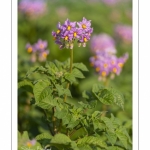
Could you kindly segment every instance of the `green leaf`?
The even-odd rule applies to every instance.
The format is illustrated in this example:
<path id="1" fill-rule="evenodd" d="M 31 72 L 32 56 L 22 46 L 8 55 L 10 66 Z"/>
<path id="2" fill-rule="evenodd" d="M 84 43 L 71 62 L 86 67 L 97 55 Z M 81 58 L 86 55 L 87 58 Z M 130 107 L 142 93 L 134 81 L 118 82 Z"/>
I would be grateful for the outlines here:
<path id="1" fill-rule="evenodd" d="M 70 147 L 72 141 L 71 141 L 69 137 L 64 134 L 60 133 L 59 133 L 55 135 L 51 140 L 50 144 L 57 147 L 58 149 L 62 149 L 68 147 Z"/>
<path id="2" fill-rule="evenodd" d="M 74 77 L 79 78 L 85 78 L 81 71 L 79 71 L 79 70 L 75 68 L 75 69 L 72 70 L 72 73 Z"/>
<path id="3" fill-rule="evenodd" d="M 103 104 L 108 105 L 113 104 L 113 95 L 109 90 L 105 89 L 104 89 L 99 92 L 98 93 L 94 92 L 94 93 L 98 100 L 102 102 Z"/>
<path id="4" fill-rule="evenodd" d="M 33 85 L 30 81 L 26 80 L 22 80 L 24 81 L 20 81 L 18 84 L 18 88 L 20 88 L 24 86 L 31 86 L 33 89 Z"/>
<path id="5" fill-rule="evenodd" d="M 93 120 L 93 122 L 94 130 L 99 129 L 100 130 L 104 130 L 106 127 L 104 123 L 100 123 L 99 120 Z"/>
<path id="6" fill-rule="evenodd" d="M 58 95 L 60 96 L 64 94 L 64 91 L 63 88 L 64 90 L 63 86 L 62 86 L 58 84 L 55 85 L 55 86 L 58 91 Z"/>
<path id="7" fill-rule="evenodd" d="M 70 134 L 71 141 L 72 140 L 76 140 L 80 137 L 81 138 L 87 135 L 88 135 L 88 133 L 86 129 L 86 128 L 83 127 L 77 130 L 72 134 Z"/>
<path id="8" fill-rule="evenodd" d="M 124 150 L 124 149 L 117 146 L 110 146 L 106 149 L 109 150 Z"/>
<path id="9" fill-rule="evenodd" d="M 57 98 L 54 99 L 50 96 L 52 95 L 48 95 L 46 98 L 41 101 L 37 102 L 35 105 L 40 107 L 44 109 L 50 109 L 55 106 L 59 107 L 63 107 L 63 106 L 60 102 L 64 101 L 63 100 L 59 98 L 55 99 Z"/>
<path id="10" fill-rule="evenodd" d="M 113 89 L 104 89 L 104 87 L 102 87 L 102 86 L 98 84 L 94 84 L 92 90 L 92 91 L 98 100 L 102 102 L 103 104 L 108 105 L 115 104 L 122 108 L 123 110 L 124 104 L 124 98 L 122 94 L 117 91 Z"/>
<path id="11" fill-rule="evenodd" d="M 37 140 L 52 139 L 53 136 L 49 133 L 43 133 L 38 135 L 34 138 Z"/>
<path id="12" fill-rule="evenodd" d="M 123 144 L 126 149 L 127 149 L 128 141 L 127 143 L 128 140 L 126 135 L 119 131 L 116 131 L 116 134 L 122 144 Z"/>
<path id="13" fill-rule="evenodd" d="M 64 87 L 60 85 L 57 84 L 55 85 L 57 90 L 58 90 L 58 94 L 59 96 L 66 95 L 72 97 L 71 93 L 69 89 L 64 89 Z"/>
<path id="14" fill-rule="evenodd" d="M 54 76 L 55 72 L 59 71 L 55 64 L 53 62 L 47 61 L 45 66 L 48 70 L 48 74 L 49 72 L 52 76 L 53 74 Z"/>
<path id="15" fill-rule="evenodd" d="M 99 92 L 105 88 L 99 84 L 94 84 L 92 87 L 92 92 L 95 93 Z"/>
<path id="16" fill-rule="evenodd" d="M 41 65 L 38 69 L 38 71 L 44 72 L 48 70 L 42 66 Z"/>
<path id="17" fill-rule="evenodd" d="M 77 82 L 76 81 L 76 80 L 73 74 L 71 73 L 66 73 L 68 74 L 64 74 L 66 75 L 64 76 L 66 80 L 67 80 L 71 83 Z"/>
<path id="18" fill-rule="evenodd" d="M 58 69 L 59 70 L 63 69 L 62 68 L 62 64 L 63 65 L 60 61 L 56 60 L 54 60 L 54 63 Z"/>
<path id="19" fill-rule="evenodd" d="M 89 145 L 85 144 L 81 144 L 77 146 L 80 148 L 78 149 L 83 150 L 93 150 Z"/>
<path id="20" fill-rule="evenodd" d="M 33 67 L 32 66 L 26 74 L 26 77 L 31 76 L 29 75 L 37 71 L 39 67 L 37 66 Z"/>
<path id="21" fill-rule="evenodd" d="M 98 146 L 104 148 L 108 147 L 107 146 L 105 142 L 100 139 L 100 137 L 88 136 L 83 138 L 82 138 L 77 141 L 77 145 L 84 144 Z"/>
<path id="22" fill-rule="evenodd" d="M 114 100 L 113 100 L 115 104 L 119 106 L 120 108 L 124 109 L 124 98 L 122 94 L 117 91 L 113 89 L 111 89 L 112 95 L 113 93 Z"/>
<path id="23" fill-rule="evenodd" d="M 108 138 L 109 142 L 113 145 L 116 143 L 117 137 L 115 133 L 108 131 L 107 132 L 106 137 Z"/>
<path id="24" fill-rule="evenodd" d="M 21 88 L 22 88 L 26 91 L 33 93 L 33 85 L 30 81 L 26 80 L 22 81 L 21 80 L 18 84 L 18 89 Z"/>
<path id="25" fill-rule="evenodd" d="M 106 117 L 102 117 L 101 119 L 105 124 L 110 131 L 113 132 L 114 132 L 114 128 L 115 129 L 113 124 L 111 120 L 112 119 L 110 119 Z"/>
<path id="26" fill-rule="evenodd" d="M 41 80 L 37 82 L 34 86 L 33 90 L 36 102 L 38 102 L 40 100 L 40 96 L 45 89 L 50 85 L 50 82 L 47 80 Z"/>
<path id="27" fill-rule="evenodd" d="M 75 67 L 83 71 L 88 71 L 87 67 L 82 63 L 75 63 L 74 62 L 73 67 Z"/>
<path id="28" fill-rule="evenodd" d="M 62 119 L 67 115 L 68 111 L 67 109 L 60 109 L 59 107 L 59 110 L 56 106 L 55 117 L 59 118 L 57 119 Z"/>

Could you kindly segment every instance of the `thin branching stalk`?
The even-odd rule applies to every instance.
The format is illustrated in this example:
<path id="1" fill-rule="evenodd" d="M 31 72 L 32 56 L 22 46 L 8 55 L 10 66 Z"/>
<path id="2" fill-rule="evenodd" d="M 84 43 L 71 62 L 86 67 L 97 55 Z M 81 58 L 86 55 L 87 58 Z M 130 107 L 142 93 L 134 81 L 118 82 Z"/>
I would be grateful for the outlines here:
<path id="1" fill-rule="evenodd" d="M 54 133 L 51 128 L 50 124 L 49 124 L 47 115 L 45 110 L 43 110 L 43 112 L 46 118 L 47 125 L 52 136 L 53 135 L 54 137 Z"/>
<path id="2" fill-rule="evenodd" d="M 52 118 L 53 124 L 53 126 L 54 136 L 57 132 L 56 120 L 57 120 L 55 116 L 54 117 L 55 111 L 56 108 L 54 106 L 52 109 L 53 114 Z"/>
<path id="3" fill-rule="evenodd" d="M 70 74 L 72 71 L 73 59 L 73 49 L 70 49 Z M 66 103 L 67 95 L 65 95 L 64 99 L 64 103 L 65 101 Z M 70 85 L 68 82 L 66 89 L 67 88 L 68 89 Z"/>

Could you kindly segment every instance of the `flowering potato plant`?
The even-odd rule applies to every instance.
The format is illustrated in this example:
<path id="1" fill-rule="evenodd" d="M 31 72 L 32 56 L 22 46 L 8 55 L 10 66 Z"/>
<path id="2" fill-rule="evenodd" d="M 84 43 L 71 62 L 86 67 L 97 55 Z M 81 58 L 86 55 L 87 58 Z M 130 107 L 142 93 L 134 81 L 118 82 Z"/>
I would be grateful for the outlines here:
<path id="1" fill-rule="evenodd" d="M 91 21 L 88 21 L 85 17 L 81 22 L 77 22 L 78 27 L 76 27 L 76 22 L 71 22 L 67 19 L 63 25 L 58 24 L 58 29 L 56 32 L 52 32 L 56 44 L 60 45 L 60 49 L 65 48 L 70 48 L 70 58 L 63 62 L 57 60 L 51 61 L 46 62 L 45 66 L 41 66 L 35 67 L 28 71 L 25 76 L 24 80 L 19 82 L 19 88 L 23 86 L 29 86 L 32 88 L 31 93 L 33 93 L 33 97 L 30 103 L 42 109 L 44 117 L 44 120 L 50 130 L 40 134 L 35 137 L 36 141 L 38 141 L 43 149 L 60 150 L 123 150 L 127 150 L 132 149 L 132 143 L 128 132 L 122 122 L 112 114 L 107 118 L 107 111 L 96 110 L 96 105 L 117 105 L 120 109 L 124 109 L 124 98 L 122 94 L 112 88 L 107 88 L 97 83 L 92 86 L 90 91 L 83 91 L 82 96 L 82 100 L 78 101 L 73 101 L 70 86 L 77 82 L 79 78 L 80 80 L 84 78 L 83 72 L 88 71 L 87 67 L 81 62 L 73 62 L 73 46 L 76 39 L 79 45 L 85 47 L 87 42 L 90 38 L 90 36 L 93 30 L 91 27 Z M 30 76 L 35 73 L 36 73 L 42 76 L 37 79 L 34 79 Z M 117 60 L 122 62 L 123 64 L 122 60 Z"/>

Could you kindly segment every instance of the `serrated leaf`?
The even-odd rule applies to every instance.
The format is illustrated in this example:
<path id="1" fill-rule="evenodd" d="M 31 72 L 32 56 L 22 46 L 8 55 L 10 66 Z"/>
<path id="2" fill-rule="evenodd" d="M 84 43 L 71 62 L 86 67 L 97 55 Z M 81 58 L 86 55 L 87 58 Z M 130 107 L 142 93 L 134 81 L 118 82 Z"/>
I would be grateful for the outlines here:
<path id="1" fill-rule="evenodd" d="M 105 89 L 101 89 L 100 92 L 94 92 L 94 94 L 97 98 L 97 99 L 103 103 L 103 104 L 108 105 L 113 104 L 113 95 L 109 90 Z M 99 89 L 94 89 L 96 91 Z"/>
<path id="2" fill-rule="evenodd" d="M 74 63 L 73 66 L 83 71 L 88 71 L 87 67 L 82 63 Z"/>
<path id="3" fill-rule="evenodd" d="M 37 71 L 39 67 L 37 66 L 33 67 L 32 66 L 26 74 L 26 77 L 31 76 L 29 75 Z"/>
<path id="4" fill-rule="evenodd" d="M 58 109 L 56 106 L 55 117 L 59 118 L 57 119 L 62 119 L 67 115 L 68 111 L 67 109 Z"/>
<path id="5" fill-rule="evenodd" d="M 45 66 L 48 70 L 48 74 L 49 72 L 52 76 L 53 74 L 54 76 L 55 72 L 59 71 L 55 64 L 53 62 L 47 61 Z"/>
<path id="6" fill-rule="evenodd" d="M 23 80 L 25 81 L 20 81 L 18 84 L 18 89 L 21 88 L 22 88 L 27 91 L 33 93 L 33 84 L 29 81 L 27 80 Z"/>
<path id="7" fill-rule="evenodd" d="M 117 146 L 111 146 L 107 147 L 107 150 L 124 150 L 124 149 Z"/>
<path id="8" fill-rule="evenodd" d="M 62 63 L 60 61 L 56 60 L 54 60 L 54 63 L 58 69 L 59 70 L 63 69 L 62 68 Z"/>
<path id="9" fill-rule="evenodd" d="M 56 84 L 55 86 L 58 91 L 58 95 L 60 96 L 64 94 L 63 86 Z"/>
<path id="10" fill-rule="evenodd" d="M 46 62 L 45 67 L 49 69 L 52 69 L 50 68 L 55 69 L 56 68 L 55 64 L 53 62 L 47 61 Z"/>
<path id="11" fill-rule="evenodd" d="M 41 101 L 37 102 L 35 105 L 40 107 L 44 109 L 51 109 L 51 108 L 56 106 L 59 107 L 63 107 L 63 106 L 60 102 L 55 99 L 52 98 L 51 95 L 49 95 Z M 60 98 L 60 100 L 61 100 L 61 99 Z"/>
<path id="12" fill-rule="evenodd" d="M 74 77 L 79 78 L 85 78 L 81 71 L 75 68 L 75 69 L 72 70 L 72 73 Z"/>
<path id="13" fill-rule="evenodd" d="M 71 83 L 74 83 L 76 80 L 73 74 L 72 73 L 68 73 L 63 77 Z"/>
<path id="14" fill-rule="evenodd" d="M 81 138 L 87 135 L 88 133 L 86 129 L 86 128 L 83 127 L 77 130 L 72 134 L 70 134 L 71 141 L 72 140 L 76 140 L 80 137 Z"/>
<path id="15" fill-rule="evenodd" d="M 115 133 L 108 131 L 107 132 L 106 137 L 108 138 L 109 142 L 113 145 L 116 143 L 117 137 Z"/>
<path id="16" fill-rule="evenodd" d="M 119 131 L 116 131 L 116 134 L 120 141 L 124 146 L 127 150 L 128 141 L 127 143 L 128 140 L 126 136 L 126 135 Z"/>
<path id="17" fill-rule="evenodd" d="M 30 81 L 26 80 L 22 80 L 24 81 L 20 81 L 18 84 L 18 88 L 22 88 L 20 87 L 25 86 L 27 85 L 32 87 L 33 89 L 33 85 Z"/>
<path id="18" fill-rule="evenodd" d="M 99 129 L 99 124 L 101 123 L 97 120 L 93 120 L 93 122 L 94 130 Z"/>
<path id="19" fill-rule="evenodd" d="M 52 139 L 53 136 L 49 133 L 43 133 L 38 135 L 34 138 L 37 140 Z"/>
<path id="20" fill-rule="evenodd" d="M 44 72 L 48 70 L 42 66 L 41 65 L 38 69 L 38 71 Z"/>
<path id="21" fill-rule="evenodd" d="M 124 108 L 124 98 L 122 94 L 117 91 L 113 89 L 111 89 L 111 91 L 114 97 L 114 100 L 113 100 L 115 104 L 122 108 L 123 110 Z"/>
<path id="22" fill-rule="evenodd" d="M 93 150 L 89 145 L 85 144 L 81 144 L 77 146 L 80 148 L 78 149 L 83 150 Z"/>
<path id="23" fill-rule="evenodd" d="M 105 142 L 100 139 L 100 137 L 88 136 L 83 138 L 82 138 L 77 141 L 77 145 L 82 144 L 92 145 L 97 146 L 104 148 L 108 147 L 107 146 Z"/>
<path id="24" fill-rule="evenodd" d="M 114 128 L 115 129 L 113 124 L 111 120 L 112 119 L 110 119 L 106 117 L 102 117 L 101 119 L 105 124 L 110 131 L 113 132 L 114 132 Z"/>
<path id="25" fill-rule="evenodd" d="M 89 98 L 91 100 L 93 97 L 92 93 L 87 91 L 83 91 L 82 93 L 82 97 L 88 100 Z"/>
<path id="26" fill-rule="evenodd" d="M 52 138 L 50 143 L 53 144 L 58 144 L 69 145 L 71 142 L 70 138 L 64 134 L 60 133 L 57 134 Z"/>
<path id="27" fill-rule="evenodd" d="M 36 102 L 38 102 L 40 100 L 40 96 L 45 89 L 50 85 L 50 82 L 47 80 L 42 80 L 38 82 L 34 85 L 34 86 L 33 90 Z"/>
<path id="28" fill-rule="evenodd" d="M 92 87 L 92 92 L 95 93 L 99 92 L 104 89 L 104 87 L 98 84 L 94 84 Z"/>

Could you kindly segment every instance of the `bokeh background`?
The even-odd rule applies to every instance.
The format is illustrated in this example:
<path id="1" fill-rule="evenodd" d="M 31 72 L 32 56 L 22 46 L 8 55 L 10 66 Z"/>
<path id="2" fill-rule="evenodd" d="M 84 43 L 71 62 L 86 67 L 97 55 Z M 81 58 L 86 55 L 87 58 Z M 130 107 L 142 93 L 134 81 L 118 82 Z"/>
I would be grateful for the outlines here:
<path id="1" fill-rule="evenodd" d="M 125 101 L 124 111 L 119 108 L 115 106 L 108 107 L 108 114 L 113 113 L 116 117 L 120 118 L 127 128 L 131 137 L 132 137 L 132 1 L 130 0 L 46 0 L 48 1 L 40 0 L 19 0 L 18 3 L 18 81 L 21 81 L 28 70 L 32 67 L 39 65 L 44 65 L 46 60 L 51 61 L 56 59 L 60 61 L 65 61 L 69 57 L 70 53 L 68 49 L 60 50 L 58 45 L 56 45 L 54 41 L 51 32 L 57 30 L 57 24 L 59 21 L 62 25 L 67 18 L 71 21 L 81 21 L 83 17 L 91 21 L 91 25 L 93 28 L 93 32 L 91 38 L 95 35 L 106 34 L 113 38 L 115 42 L 115 47 L 117 51 L 116 56 L 120 57 L 127 52 L 129 56 L 120 74 L 113 79 L 109 81 L 108 87 L 111 87 L 119 91 L 124 95 Z M 30 92 L 31 89 L 27 88 L 18 88 L 18 129 L 21 133 L 24 131 L 29 131 L 29 137 L 32 139 L 38 134 L 48 129 L 47 127 L 42 119 L 43 115 L 40 109 L 30 104 L 31 99 L 33 96 Z M 90 90 L 93 84 L 98 82 L 103 85 L 103 81 L 98 80 L 98 75 L 90 64 L 89 58 L 94 55 L 91 49 L 91 41 L 89 41 L 86 47 L 80 47 L 79 49 L 77 44 L 75 44 L 74 49 L 74 62 L 82 62 L 86 65 L 90 72 L 84 73 L 86 78 L 82 80 L 79 80 L 79 84 L 74 84 L 71 89 L 72 90 L 73 100 L 78 101 L 81 99 L 82 92 L 85 90 Z M 49 50 L 49 53 L 45 59 L 41 61 L 37 59 L 36 61 L 32 59 L 32 54 L 27 52 L 26 43 L 35 44 L 39 39 L 47 41 L 47 50 Z M 118 25 L 122 26 L 120 35 L 116 33 L 116 28 Z M 97 109 L 101 110 L 103 106 L 97 106 L 96 110 Z M 33 78 L 39 78 L 36 74 Z"/>

